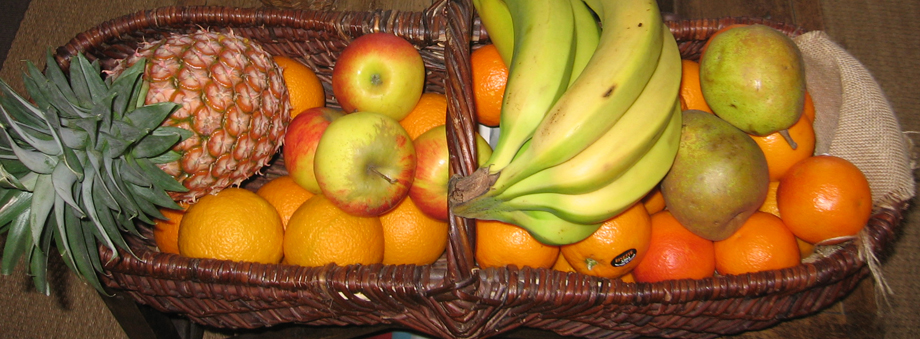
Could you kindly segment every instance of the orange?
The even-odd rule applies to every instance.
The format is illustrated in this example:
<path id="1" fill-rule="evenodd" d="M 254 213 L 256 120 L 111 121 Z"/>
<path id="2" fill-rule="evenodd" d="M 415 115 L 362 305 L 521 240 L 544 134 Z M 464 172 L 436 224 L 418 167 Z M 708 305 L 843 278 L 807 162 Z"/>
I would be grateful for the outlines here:
<path id="1" fill-rule="evenodd" d="M 630 272 L 618 278 L 624 282 L 631 283 L 635 283 L 636 281 L 634 276 L 632 272 Z"/>
<path id="2" fill-rule="evenodd" d="M 649 247 L 651 232 L 651 224 L 650 217 L 643 204 L 637 203 L 625 211 L 604 222 L 598 230 L 583 240 L 572 244 L 561 246 L 561 252 L 576 271 L 583 274 L 608 278 L 617 278 L 631 271 L 645 256 Z"/>
<path id="3" fill-rule="evenodd" d="M 547 245 L 539 242 L 525 229 L 515 225 L 498 221 L 486 220 L 476 220 L 476 242 L 475 257 L 480 267 L 502 267 L 513 265 L 518 267 L 549 268 L 553 267 L 559 256 L 559 247 Z"/>
<path id="4" fill-rule="evenodd" d="M 576 272 L 569 262 L 565 259 L 564 255 L 560 252 L 556 261 L 552 267 L 552 269 L 559 271 L 566 272 Z"/>
<path id="5" fill-rule="evenodd" d="M 811 244 L 831 244 L 845 241 L 853 237 L 862 230 L 871 217 L 873 201 L 869 184 L 864 174 L 857 166 L 842 158 L 830 155 L 820 155 L 807 158 L 794 165 L 782 178 L 777 189 L 777 203 L 781 218 L 796 236 Z"/>
<path id="6" fill-rule="evenodd" d="M 740 27 L 747 26 L 747 24 L 732 24 L 722 28 L 717 31 L 711 36 L 709 38 L 701 49 L 700 54 L 700 59 L 702 59 L 702 55 L 704 54 L 710 43 L 716 36 L 728 30 L 736 27 Z"/>
<path id="7" fill-rule="evenodd" d="M 285 263 L 309 267 L 322 266 L 333 263 L 342 266 L 356 264 L 374 264 L 383 262 L 385 239 L 382 225 L 379 217 L 363 217 L 351 215 L 340 209 L 322 195 L 316 195 L 302 204 L 292 215 L 284 236 L 284 246 Z"/>
<path id="8" fill-rule="evenodd" d="M 263 198 L 245 189 L 233 187 L 225 189 L 214 195 L 206 195 L 188 208 L 180 223 L 178 242 L 180 255 L 196 258 L 206 258 L 263 263 L 279 263 L 283 253 L 281 248 L 284 232 L 280 216 L 273 206 Z"/>
<path id="9" fill-rule="evenodd" d="M 665 210 L 651 215 L 651 232 L 649 248 L 645 256 L 632 271 L 635 280 L 641 282 L 655 282 L 674 279 L 699 279 L 712 276 L 715 271 L 715 256 L 713 242 L 694 234 L 677 221 L 669 211 Z"/>
<path id="10" fill-rule="evenodd" d="M 813 155 L 815 146 L 815 133 L 811 122 L 804 114 L 796 123 L 787 129 L 789 135 L 796 145 L 794 149 L 779 131 L 764 136 L 750 135 L 753 140 L 758 144 L 766 157 L 770 180 L 775 181 L 779 180 L 794 164 Z"/>
<path id="11" fill-rule="evenodd" d="M 416 139 L 420 135 L 434 127 L 446 124 L 447 110 L 447 100 L 445 94 L 433 93 L 423 93 L 415 107 L 399 122 L 407 132 L 412 140 Z"/>
<path id="12" fill-rule="evenodd" d="M 272 179 L 259 188 L 255 193 L 262 197 L 270 203 L 275 208 L 282 220 L 282 225 L 286 228 L 288 221 L 295 210 L 304 202 L 314 195 L 295 182 L 291 176 L 286 175 Z"/>
<path id="13" fill-rule="evenodd" d="M 800 252 L 795 236 L 785 225 L 781 219 L 771 214 L 758 211 L 751 215 L 739 229 L 728 238 L 723 240 L 714 242 L 716 270 L 719 274 L 726 275 L 732 274 L 734 275 L 792 267 L 800 263 Z"/>
<path id="14" fill-rule="evenodd" d="M 767 196 L 764 202 L 759 209 L 759 211 L 769 213 L 775 216 L 780 217 L 778 206 L 777 207 L 776 193 L 779 183 L 778 181 L 771 181 L 769 184 L 769 188 Z M 797 242 L 800 250 L 801 258 L 804 258 L 813 253 L 815 246 L 796 237 Z"/>
<path id="15" fill-rule="evenodd" d="M 289 98 L 291 105 L 291 118 L 308 109 L 316 107 L 321 107 L 325 106 L 325 98 L 324 89 L 322 83 L 314 71 L 306 65 L 296 60 L 283 56 L 273 56 L 275 62 L 282 70 L 282 74 L 289 94 Z"/>
<path id="16" fill-rule="evenodd" d="M 816 113 L 813 100 L 809 92 L 806 90 L 804 99 L 804 103 L 802 115 L 807 117 L 812 124 L 814 123 L 816 117 Z"/>
<path id="17" fill-rule="evenodd" d="M 694 109 L 712 113 L 711 109 L 704 99 L 701 88 L 700 79 L 700 66 L 698 62 L 692 60 L 682 59 L 682 74 L 679 91 L 679 99 L 682 110 Z"/>
<path id="18" fill-rule="evenodd" d="M 382 263 L 395 265 L 404 264 L 427 265 L 436 261 L 442 254 L 446 248 L 448 241 L 448 224 L 443 221 L 431 218 L 419 209 L 411 199 L 407 197 L 393 209 L 379 217 L 383 228 L 384 240 L 384 254 Z"/>
<path id="19" fill-rule="evenodd" d="M 173 209 L 161 208 L 160 211 L 166 219 L 155 219 L 154 229 L 153 230 L 154 240 L 160 252 L 166 253 L 179 254 L 178 245 L 178 241 L 179 225 L 187 207 L 184 203 L 179 205 L 184 209 L 179 210 Z"/>
<path id="20" fill-rule="evenodd" d="M 475 50 L 470 54 L 474 104 L 476 109 L 476 117 L 478 122 L 487 126 L 494 127 L 499 126 L 503 96 L 508 77 L 508 69 L 494 45 L 489 44 Z"/>
<path id="21" fill-rule="evenodd" d="M 814 253 L 815 245 L 807 242 L 797 237 L 796 238 L 797 242 L 799 250 L 800 250 L 800 257 L 804 259 L 805 258 L 809 256 L 813 253 Z"/>
<path id="22" fill-rule="evenodd" d="M 646 196 L 641 200 L 645 207 L 649 215 L 656 213 L 666 208 L 664 199 L 659 186 L 656 186 L 653 190 L 646 194 Z"/>
<path id="23" fill-rule="evenodd" d="M 769 213 L 779 217 L 779 211 L 777 206 L 776 197 L 776 193 L 779 183 L 778 181 L 770 181 L 768 188 L 768 192 L 766 198 L 760 207 L 758 211 Z"/>

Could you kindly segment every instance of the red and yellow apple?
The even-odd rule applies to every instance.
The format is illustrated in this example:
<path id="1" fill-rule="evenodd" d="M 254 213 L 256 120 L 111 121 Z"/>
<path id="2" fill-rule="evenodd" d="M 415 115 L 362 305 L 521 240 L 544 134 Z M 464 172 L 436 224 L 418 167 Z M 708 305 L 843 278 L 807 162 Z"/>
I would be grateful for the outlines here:
<path id="1" fill-rule="evenodd" d="M 412 140 L 397 120 L 376 112 L 356 112 L 347 114 L 332 121 L 326 129 L 317 146 L 314 161 L 314 171 L 317 182 L 323 194 L 336 206 L 348 213 L 359 216 L 378 216 L 393 208 L 408 195 L 409 188 L 412 184 L 416 166 L 416 153 Z"/>
<path id="2" fill-rule="evenodd" d="M 425 68 L 423 60 L 417 49 L 406 40 L 390 33 L 380 32 L 361 36 L 349 43 L 339 56 L 333 68 L 332 79 L 332 87 L 335 98 L 346 113 L 350 113 L 358 111 L 379 113 L 390 117 L 397 121 L 403 119 L 416 105 L 422 93 L 425 79 Z"/>
<path id="3" fill-rule="evenodd" d="M 413 141 L 417 156 L 417 165 L 414 180 L 409 192 L 409 196 L 419 209 L 432 218 L 448 221 L 448 184 L 451 173 L 449 163 L 449 155 L 445 125 L 439 125 L 420 135 Z M 491 156 L 492 150 L 486 140 L 477 133 L 477 141 L 478 160 L 481 165 Z"/>
<path id="4" fill-rule="evenodd" d="M 282 151 L 285 167 L 294 181 L 308 191 L 314 194 L 320 194 L 321 192 L 314 173 L 314 159 L 317 146 L 328 125 L 334 120 L 344 115 L 343 111 L 337 109 L 324 107 L 317 107 L 303 111 L 291 120 L 284 138 Z"/>

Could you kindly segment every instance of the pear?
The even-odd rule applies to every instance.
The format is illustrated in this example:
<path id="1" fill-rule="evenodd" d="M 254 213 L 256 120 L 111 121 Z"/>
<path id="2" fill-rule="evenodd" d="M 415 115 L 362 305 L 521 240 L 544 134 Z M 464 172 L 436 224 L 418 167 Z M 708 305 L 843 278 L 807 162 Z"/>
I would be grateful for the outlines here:
<path id="1" fill-rule="evenodd" d="M 683 111 L 683 118 L 679 148 L 671 169 L 661 183 L 661 191 L 667 207 L 675 218 L 690 231 L 704 238 L 715 241 L 723 240 L 731 236 L 763 203 L 769 190 L 769 175 L 764 153 L 749 135 L 720 118 L 707 112 L 696 110 Z"/>
<path id="2" fill-rule="evenodd" d="M 805 83 L 804 65 L 800 50 L 788 36 L 774 28 L 759 24 L 731 28 L 713 37 L 700 61 L 700 78 L 703 97 L 716 115 L 747 133 L 762 136 L 787 129 L 798 121 L 804 107 Z"/>

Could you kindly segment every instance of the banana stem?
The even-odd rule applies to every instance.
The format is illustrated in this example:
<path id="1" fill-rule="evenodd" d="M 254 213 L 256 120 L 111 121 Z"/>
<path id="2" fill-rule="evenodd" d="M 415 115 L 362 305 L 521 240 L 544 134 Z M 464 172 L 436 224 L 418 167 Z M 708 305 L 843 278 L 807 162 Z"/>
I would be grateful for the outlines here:
<path id="1" fill-rule="evenodd" d="M 450 180 L 449 185 L 449 205 L 454 214 L 463 217 L 481 219 L 492 211 L 496 211 L 501 206 L 501 202 L 489 193 L 492 192 L 491 188 L 497 176 L 496 174 L 489 174 L 489 167 L 484 167 L 477 170 L 469 176 L 465 177 L 455 177 Z"/>

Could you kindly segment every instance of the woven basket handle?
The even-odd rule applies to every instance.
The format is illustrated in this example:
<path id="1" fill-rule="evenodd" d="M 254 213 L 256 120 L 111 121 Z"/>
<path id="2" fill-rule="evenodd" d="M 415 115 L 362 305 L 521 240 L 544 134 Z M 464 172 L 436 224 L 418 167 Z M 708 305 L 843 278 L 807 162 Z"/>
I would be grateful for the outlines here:
<path id="1" fill-rule="evenodd" d="M 455 176 L 469 176 L 478 166 L 473 97 L 470 53 L 473 19 L 473 6 L 469 0 L 449 0 L 446 7 L 447 26 L 445 30 L 446 42 L 444 54 L 447 73 L 447 81 L 444 85 L 449 104 L 446 125 L 451 168 Z M 473 283 L 475 224 L 473 220 L 456 216 L 450 211 L 449 224 L 450 241 L 447 251 L 448 271 L 443 289 L 431 290 L 432 295 L 445 290 L 455 291 Z"/>

